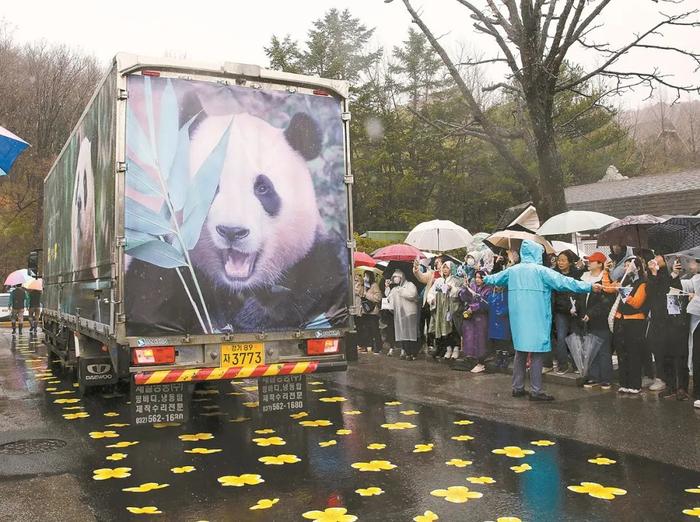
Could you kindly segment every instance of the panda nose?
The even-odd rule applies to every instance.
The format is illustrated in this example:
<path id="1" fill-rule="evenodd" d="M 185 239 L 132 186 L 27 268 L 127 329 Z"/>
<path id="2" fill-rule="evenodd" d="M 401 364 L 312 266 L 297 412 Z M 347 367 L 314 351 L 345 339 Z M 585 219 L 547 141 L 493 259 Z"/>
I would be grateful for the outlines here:
<path id="1" fill-rule="evenodd" d="M 216 228 L 217 233 L 225 239 L 232 243 L 243 239 L 248 236 L 250 232 L 249 229 L 241 227 L 232 227 L 221 225 L 217 225 Z"/>

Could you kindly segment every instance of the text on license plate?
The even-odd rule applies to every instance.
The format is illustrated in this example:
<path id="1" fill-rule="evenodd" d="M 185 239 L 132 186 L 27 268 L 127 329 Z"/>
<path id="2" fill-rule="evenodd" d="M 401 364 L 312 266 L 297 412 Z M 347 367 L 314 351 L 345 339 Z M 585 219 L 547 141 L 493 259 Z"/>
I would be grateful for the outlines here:
<path id="1" fill-rule="evenodd" d="M 247 366 L 264 364 L 264 343 L 236 343 L 221 346 L 221 358 L 220 367 L 226 367 Z"/>

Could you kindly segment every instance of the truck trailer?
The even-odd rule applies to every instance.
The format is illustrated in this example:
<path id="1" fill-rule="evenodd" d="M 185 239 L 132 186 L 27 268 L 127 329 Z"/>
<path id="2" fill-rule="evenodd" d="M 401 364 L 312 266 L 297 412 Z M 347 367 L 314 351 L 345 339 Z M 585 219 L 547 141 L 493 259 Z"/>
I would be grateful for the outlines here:
<path id="1" fill-rule="evenodd" d="M 74 370 L 82 393 L 92 386 L 126 382 L 146 393 L 153 388 L 181 390 L 183 384 L 203 381 L 271 377 L 346 370 L 343 337 L 353 328 L 352 255 L 352 178 L 350 169 L 348 84 L 342 81 L 292 74 L 239 63 L 207 64 L 118 53 L 44 181 L 44 330 L 51 363 Z M 172 414 L 143 415 L 144 422 L 183 420 Z"/>

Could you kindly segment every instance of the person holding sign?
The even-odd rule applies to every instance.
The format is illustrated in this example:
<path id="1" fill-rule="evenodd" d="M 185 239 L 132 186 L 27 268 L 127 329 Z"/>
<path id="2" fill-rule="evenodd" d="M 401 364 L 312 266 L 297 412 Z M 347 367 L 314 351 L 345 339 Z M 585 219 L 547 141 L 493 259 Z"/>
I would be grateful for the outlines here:
<path id="1" fill-rule="evenodd" d="M 656 377 L 649 391 L 661 391 L 670 386 L 670 396 L 674 396 L 680 401 L 688 399 L 688 384 L 689 378 L 687 361 L 688 353 L 688 318 L 685 312 L 687 297 L 678 295 L 668 295 L 672 288 L 681 289 L 681 282 L 676 278 L 672 278 L 663 256 L 657 256 L 648 262 L 649 275 L 647 284 L 650 321 L 647 338 L 653 352 L 656 371 Z"/>

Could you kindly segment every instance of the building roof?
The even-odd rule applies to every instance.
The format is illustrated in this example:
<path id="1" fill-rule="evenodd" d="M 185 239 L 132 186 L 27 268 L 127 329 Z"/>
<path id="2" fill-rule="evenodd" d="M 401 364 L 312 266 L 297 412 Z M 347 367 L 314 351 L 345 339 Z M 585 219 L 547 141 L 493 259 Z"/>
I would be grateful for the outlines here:
<path id="1" fill-rule="evenodd" d="M 565 189 L 566 202 L 570 209 L 602 212 L 617 217 L 646 213 L 656 215 L 670 215 L 693 214 L 700 209 L 700 169 L 677 173 L 638 177 L 624 180 L 573 186 Z"/>

